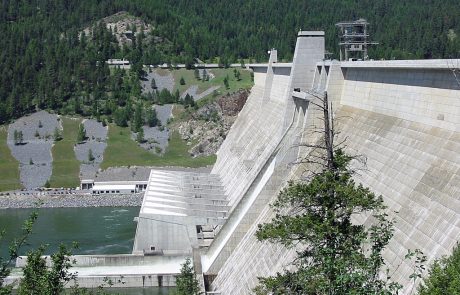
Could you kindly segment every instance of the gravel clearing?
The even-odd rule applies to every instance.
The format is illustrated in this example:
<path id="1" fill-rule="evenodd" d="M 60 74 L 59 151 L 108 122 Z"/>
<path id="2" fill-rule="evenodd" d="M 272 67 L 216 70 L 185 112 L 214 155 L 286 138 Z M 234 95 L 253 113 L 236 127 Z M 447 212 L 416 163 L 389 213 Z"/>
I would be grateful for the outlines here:
<path id="1" fill-rule="evenodd" d="M 96 121 L 96 120 L 89 119 L 82 122 L 85 128 L 87 137 L 88 137 L 87 141 L 81 144 L 77 144 L 74 148 L 75 154 L 77 159 L 81 162 L 80 169 L 80 175 L 81 179 L 93 179 L 98 171 L 100 164 L 103 160 L 103 154 L 107 145 L 106 140 L 108 131 L 107 127 L 102 126 L 102 123 Z M 94 157 L 94 161 L 90 162 L 88 157 L 90 148 Z"/>
<path id="2" fill-rule="evenodd" d="M 171 72 L 168 71 L 168 75 L 158 75 L 157 70 L 153 70 L 151 73 L 147 73 L 146 80 L 141 80 L 142 93 L 145 94 L 149 92 L 153 92 L 154 91 L 151 86 L 151 82 L 152 78 L 155 79 L 157 89 L 155 90 L 160 91 L 166 88 L 167 89 L 171 92 L 172 92 L 174 87 L 175 81 L 174 83 L 174 78 Z"/>
<path id="3" fill-rule="evenodd" d="M 156 105 L 155 108 L 157 114 L 157 118 L 161 121 L 162 126 L 166 126 L 168 120 L 171 116 L 172 112 L 172 104 L 167 104 L 163 105 Z"/>
<path id="4" fill-rule="evenodd" d="M 53 136 L 55 128 L 63 129 L 57 115 L 51 114 L 45 111 L 40 111 L 29 116 L 23 117 L 9 125 L 7 142 L 12 154 L 20 163 L 20 178 L 21 182 L 26 189 L 31 189 L 44 186 L 45 182 L 51 177 L 52 169 L 52 160 L 51 149 L 54 141 Z M 14 130 L 23 132 L 23 144 L 14 145 Z"/>
<path id="5" fill-rule="evenodd" d="M 196 95 L 195 97 L 194 95 L 194 100 L 196 101 L 208 95 L 213 93 L 216 90 L 220 88 L 220 86 L 213 86 L 209 88 L 201 93 Z"/>
<path id="6" fill-rule="evenodd" d="M 53 208 L 76 207 L 119 207 L 124 206 L 137 207 L 142 205 L 143 193 L 135 194 L 109 195 L 71 194 L 53 195 L 48 192 L 41 192 L 31 195 L 20 195 L 0 196 L 0 209 L 15 208 L 35 208 L 38 201 L 43 201 L 41 208 Z"/>
<path id="7" fill-rule="evenodd" d="M 194 100 L 196 100 L 195 97 L 197 96 L 198 86 L 196 85 L 191 85 L 188 89 L 181 94 L 181 98 L 184 99 L 186 96 L 188 94 L 194 98 Z"/>
<path id="8" fill-rule="evenodd" d="M 141 143 L 140 146 L 146 150 L 150 151 L 156 154 L 163 154 L 168 146 L 168 141 L 170 136 L 170 132 L 168 128 L 160 129 L 162 127 L 153 127 L 143 126 L 145 142 Z M 132 133 L 131 136 L 133 140 L 136 140 L 137 133 Z"/>
<path id="9" fill-rule="evenodd" d="M 188 94 L 193 97 L 194 101 L 197 101 L 206 96 L 213 93 L 216 90 L 220 88 L 220 86 L 213 86 L 202 92 L 198 94 L 198 85 L 191 85 L 181 96 L 182 100 Z"/>
<path id="10" fill-rule="evenodd" d="M 171 117 L 172 111 L 172 104 L 168 104 L 164 105 L 156 105 L 155 108 L 157 116 L 161 123 L 161 127 L 153 127 L 143 126 L 144 136 L 145 142 L 140 144 L 142 148 L 156 154 L 163 154 L 168 146 L 170 135 L 170 130 L 166 127 L 168 119 Z M 137 133 L 131 132 L 131 138 L 136 141 Z"/>

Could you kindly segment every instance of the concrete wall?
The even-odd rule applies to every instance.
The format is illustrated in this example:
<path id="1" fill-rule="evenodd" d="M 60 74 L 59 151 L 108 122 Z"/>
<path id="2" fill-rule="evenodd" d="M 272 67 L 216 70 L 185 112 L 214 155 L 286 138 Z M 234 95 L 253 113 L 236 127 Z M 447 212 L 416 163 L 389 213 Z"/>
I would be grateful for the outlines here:
<path id="1" fill-rule="evenodd" d="M 255 78 L 256 83 L 246 104 L 218 153 L 217 162 L 212 172 L 220 175 L 233 209 L 226 223 L 221 230 L 202 259 L 203 269 L 207 274 L 216 274 L 234 250 L 253 222 L 262 208 L 287 175 L 285 159 L 294 161 L 297 155 L 297 149 L 291 149 L 291 145 L 299 141 L 298 131 L 302 129 L 305 122 L 306 101 L 295 102 L 292 98 L 292 90 L 296 87 L 306 86 L 313 76 L 316 63 L 324 57 L 324 37 L 322 32 L 309 32 L 315 36 L 306 35 L 302 31 L 299 35 L 293 64 L 276 64 L 276 51 L 272 50 L 269 64 L 265 65 L 254 66 Z M 263 82 L 263 72 L 267 73 Z M 282 169 L 283 173 L 278 172 Z"/>
<path id="2" fill-rule="evenodd" d="M 399 268 L 393 278 L 405 285 L 405 295 L 412 286 L 408 277 L 413 270 L 410 265 L 402 261 L 407 249 L 419 248 L 427 255 L 430 261 L 442 255 L 451 253 L 452 248 L 460 238 L 460 134 L 460 89 L 447 66 L 447 61 L 409 61 L 405 62 L 363 62 L 350 63 L 328 62 L 319 64 L 314 77 L 313 89 L 326 90 L 334 108 L 342 138 L 347 137 L 348 151 L 353 154 L 362 154 L 368 157 L 367 169 L 355 178 L 378 194 L 382 194 L 389 208 L 400 212 L 391 216 L 396 219 L 395 235 L 384 256 L 390 268 Z M 274 214 L 267 204 L 274 199 L 286 181 L 278 176 L 283 174 L 292 179 L 299 176 L 306 166 L 282 170 L 279 165 L 257 199 L 242 223 L 239 241 L 221 268 L 212 285 L 213 289 L 223 294 L 249 294 L 258 282 L 257 277 L 272 275 L 284 269 L 292 261 L 294 253 L 276 245 L 257 241 L 254 235 L 258 224 L 270 221 Z M 318 139 L 313 134 L 315 129 L 322 123 L 314 118 L 320 113 L 310 105 L 304 122 L 300 131 L 303 142 L 313 142 Z M 298 157 L 306 156 L 311 150 L 303 149 Z M 369 220 L 356 220 L 368 224 Z"/>
<path id="3" fill-rule="evenodd" d="M 152 246 L 157 250 L 170 250 L 191 251 L 191 248 L 197 246 L 197 238 L 195 224 L 187 217 L 162 215 L 154 216 L 145 216 L 141 214 L 138 219 L 138 223 L 136 231 L 136 235 L 133 248 L 133 253 L 143 253 L 144 250 L 149 250 Z"/>
<path id="4" fill-rule="evenodd" d="M 234 123 L 225 140 L 218 152 L 217 161 L 213 168 L 212 173 L 220 175 L 230 206 L 234 207 L 238 202 L 270 155 L 276 146 L 280 138 L 283 128 L 282 124 L 284 117 L 286 102 L 283 98 L 286 92 L 287 82 L 290 76 L 279 76 L 271 77 L 270 81 L 274 81 L 273 86 L 268 87 L 261 81 L 265 76 L 255 71 L 255 79 L 256 83 L 253 87 L 246 103 L 239 115 L 238 120 Z M 267 88 L 271 90 L 268 100 L 264 100 L 264 92 Z"/>
<path id="5" fill-rule="evenodd" d="M 367 155 L 368 159 L 367 171 L 356 176 L 357 180 L 370 188 L 377 194 L 382 194 L 390 210 L 399 212 L 393 215 L 396 221 L 395 235 L 388 248 L 385 256 L 391 268 L 399 268 L 394 278 L 406 285 L 406 291 L 411 287 L 408 278 L 413 269 L 411 265 L 402 259 L 409 249 L 421 249 L 431 262 L 436 258 L 450 253 L 460 237 L 460 88 L 445 61 L 439 61 L 436 67 L 419 68 L 426 62 L 408 61 L 405 68 L 396 67 L 392 62 L 374 62 L 371 69 L 358 66 L 344 68 L 345 77 L 341 99 L 341 106 L 336 115 L 341 118 L 339 128 L 348 139 L 347 144 L 350 153 Z M 368 223 L 369 219 L 360 221 Z"/>
<path id="6" fill-rule="evenodd" d="M 340 128 L 348 138 L 347 144 L 350 153 L 363 154 L 368 156 L 367 171 L 357 176 L 357 180 L 370 188 L 377 194 L 383 195 L 385 202 L 391 211 L 398 211 L 390 215 L 396 219 L 396 230 L 385 257 L 393 269 L 402 263 L 395 275 L 396 279 L 408 285 L 408 278 L 413 266 L 402 260 L 408 249 L 421 249 L 431 262 L 436 258 L 451 252 L 452 248 L 460 238 L 460 201 L 458 197 L 460 190 L 460 137 L 459 133 L 389 116 L 345 106 L 337 114 L 343 118 Z M 369 219 L 358 221 L 368 223 Z"/>
<path id="7" fill-rule="evenodd" d="M 77 276 L 77 282 L 80 288 L 96 288 L 102 286 L 106 288 L 110 286 L 107 285 L 107 280 L 110 280 L 113 284 L 110 288 L 133 288 L 146 287 L 144 288 L 153 287 L 176 287 L 176 276 L 169 274 L 150 274 L 152 275 L 132 276 L 134 275 L 114 276 L 101 276 L 83 277 Z M 74 283 L 70 283 L 67 287 L 71 287 Z"/>
<path id="8" fill-rule="evenodd" d="M 450 69 L 395 69 L 384 67 L 384 61 L 381 68 L 367 68 L 353 67 L 345 68 L 345 80 L 343 93 L 341 101 L 342 104 L 373 112 L 403 119 L 445 129 L 460 132 L 460 101 L 458 95 L 459 87 Z"/>
<path id="9" fill-rule="evenodd" d="M 175 286 L 175 278 L 180 272 L 181 265 L 189 256 L 171 251 L 161 255 L 152 256 L 134 255 L 77 255 L 70 257 L 72 264 L 70 271 L 77 274 L 77 281 L 80 287 L 87 288 L 95 288 L 101 286 L 108 287 L 106 280 L 110 280 L 114 283 L 113 287 L 152 287 L 165 286 L 163 287 Z M 14 271 L 12 276 L 6 280 L 7 284 L 12 283 L 20 278 L 21 272 Z M 27 261 L 27 257 L 17 258 L 16 267 L 23 268 Z M 50 256 L 45 257 L 48 265 L 51 265 Z M 65 287 L 69 287 L 74 283 L 72 282 Z"/>
<path id="10" fill-rule="evenodd" d="M 123 266 L 131 266 L 154 265 L 154 264 L 161 265 L 167 265 L 171 263 L 171 261 L 176 261 L 178 257 L 183 261 L 187 256 L 177 254 L 173 256 L 169 255 L 162 255 L 150 256 L 127 254 L 117 254 L 115 255 L 74 255 L 70 257 L 72 262 L 72 267 L 100 267 Z M 27 256 L 22 256 L 16 260 L 15 267 L 24 268 L 27 263 Z M 51 266 L 51 260 L 49 256 L 44 256 L 48 266 Z M 167 254 L 175 254 L 172 250 Z"/>

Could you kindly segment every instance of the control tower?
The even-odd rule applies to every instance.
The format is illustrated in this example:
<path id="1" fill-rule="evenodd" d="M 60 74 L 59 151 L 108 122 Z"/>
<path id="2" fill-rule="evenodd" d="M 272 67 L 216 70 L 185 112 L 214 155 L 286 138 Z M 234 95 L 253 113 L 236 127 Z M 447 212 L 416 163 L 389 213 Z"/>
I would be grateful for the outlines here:
<path id="1" fill-rule="evenodd" d="M 339 41 L 340 49 L 340 61 L 355 60 L 368 60 L 368 46 L 379 44 L 376 42 L 369 41 L 369 37 L 368 28 L 369 23 L 364 19 L 361 18 L 355 21 L 350 21 L 340 22 L 335 25 L 340 29 L 340 43 Z"/>

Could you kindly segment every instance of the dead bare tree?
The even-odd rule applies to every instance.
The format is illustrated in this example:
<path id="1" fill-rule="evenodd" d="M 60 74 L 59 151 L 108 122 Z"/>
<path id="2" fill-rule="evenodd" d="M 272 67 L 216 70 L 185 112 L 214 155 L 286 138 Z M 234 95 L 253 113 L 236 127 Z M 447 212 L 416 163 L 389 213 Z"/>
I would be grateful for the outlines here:
<path id="1" fill-rule="evenodd" d="M 450 60 L 447 60 L 448 67 L 451 72 L 452 72 L 453 76 L 457 83 L 459 87 L 460 85 L 460 59 L 454 59 Z"/>
<path id="2" fill-rule="evenodd" d="M 322 126 L 317 127 L 313 127 L 311 131 L 315 134 L 321 134 L 320 138 L 313 143 L 300 143 L 296 146 L 304 147 L 312 149 L 305 158 L 303 158 L 293 163 L 294 164 L 312 164 L 332 170 L 334 170 L 334 156 L 336 150 L 344 148 L 347 140 L 347 136 L 336 143 L 340 131 L 337 131 L 335 125 L 336 117 L 334 116 L 332 103 L 329 102 L 327 90 L 322 93 L 308 91 L 306 92 L 315 99 L 309 102 L 309 104 L 317 108 L 322 114 L 322 116 L 318 118 L 322 122 Z M 366 162 L 366 157 L 362 155 L 349 155 L 352 159 L 357 161 L 361 164 L 359 169 L 354 170 L 353 172 L 357 172 L 359 170 L 365 170 Z M 317 174 L 310 169 L 307 171 L 313 175 Z"/>

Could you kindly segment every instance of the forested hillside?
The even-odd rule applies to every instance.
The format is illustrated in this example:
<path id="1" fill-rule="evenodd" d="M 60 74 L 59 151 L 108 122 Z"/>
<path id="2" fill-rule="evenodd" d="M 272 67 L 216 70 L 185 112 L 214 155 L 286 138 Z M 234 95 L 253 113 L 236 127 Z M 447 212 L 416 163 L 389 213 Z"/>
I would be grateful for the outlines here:
<path id="1" fill-rule="evenodd" d="M 402 1 L 380 0 L 303 0 L 281 1 L 270 0 L 200 1 L 178 0 L 78 0 L 2 0 L 0 4 L 0 124 L 37 109 L 49 108 L 68 113 L 82 113 L 96 116 L 102 112 L 111 112 L 129 102 L 129 97 L 140 96 L 140 90 L 137 82 L 142 72 L 141 64 L 192 62 L 195 56 L 205 61 L 218 57 L 224 63 L 245 58 L 261 61 L 267 59 L 266 50 L 272 47 L 278 48 L 280 58 L 290 60 L 293 51 L 296 33 L 299 29 L 313 30 L 320 29 L 326 30 L 327 50 L 337 53 L 335 23 L 342 20 L 351 20 L 361 17 L 369 19 L 373 38 L 381 44 L 368 53 L 373 58 L 427 58 L 458 57 L 460 53 L 460 2 L 456 0 L 412 0 Z M 125 11 L 153 25 L 152 35 L 162 37 L 166 42 L 158 44 L 146 42 L 142 34 L 136 37 L 132 46 L 120 47 L 112 34 L 104 25 L 96 25 L 96 21 L 120 11 Z M 128 76 L 118 73 L 112 76 L 104 61 L 109 58 L 127 58 L 133 63 L 134 71 Z M 93 38 L 81 34 L 82 29 L 93 25 Z"/>

